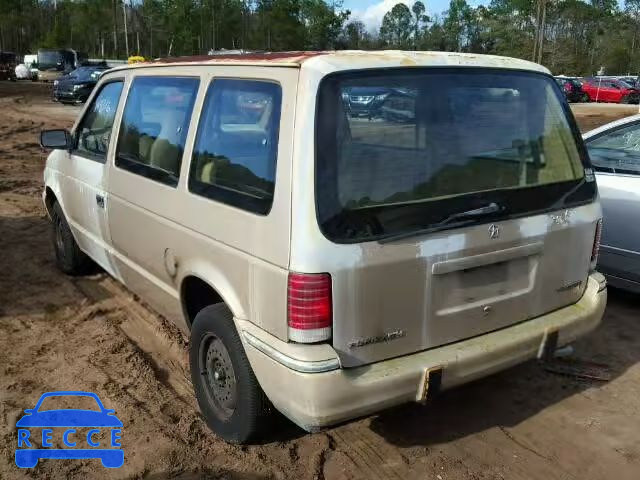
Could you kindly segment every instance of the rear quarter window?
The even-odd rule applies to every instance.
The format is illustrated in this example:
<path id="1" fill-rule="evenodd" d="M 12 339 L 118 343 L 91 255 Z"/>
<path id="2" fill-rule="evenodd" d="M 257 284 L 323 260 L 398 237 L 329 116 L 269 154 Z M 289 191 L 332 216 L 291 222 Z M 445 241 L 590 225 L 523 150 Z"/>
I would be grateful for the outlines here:
<path id="1" fill-rule="evenodd" d="M 271 207 L 274 194 L 282 92 L 280 85 L 271 82 L 254 80 L 217 79 L 209 87 L 198 128 L 189 177 L 189 189 L 196 194 L 258 214 L 267 214 Z"/>

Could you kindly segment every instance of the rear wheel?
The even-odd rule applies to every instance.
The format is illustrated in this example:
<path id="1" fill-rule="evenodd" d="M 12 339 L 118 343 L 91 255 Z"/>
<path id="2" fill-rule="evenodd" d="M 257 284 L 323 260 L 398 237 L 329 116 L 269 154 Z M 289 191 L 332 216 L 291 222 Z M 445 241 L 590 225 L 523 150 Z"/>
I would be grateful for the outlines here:
<path id="1" fill-rule="evenodd" d="M 53 204 L 52 213 L 52 238 L 56 259 L 56 264 L 60 270 L 69 275 L 80 275 L 88 272 L 91 266 L 91 261 L 87 255 L 81 251 L 75 240 L 60 206 L 58 202 Z"/>
<path id="2" fill-rule="evenodd" d="M 196 316 L 191 330 L 190 347 L 190 362 L 191 374 L 196 396 L 202 413 L 208 425 L 214 432 L 225 440 L 232 443 L 246 443 L 255 438 L 270 424 L 271 418 L 269 403 L 258 382 L 249 363 L 229 309 L 222 303 L 203 308 Z"/>

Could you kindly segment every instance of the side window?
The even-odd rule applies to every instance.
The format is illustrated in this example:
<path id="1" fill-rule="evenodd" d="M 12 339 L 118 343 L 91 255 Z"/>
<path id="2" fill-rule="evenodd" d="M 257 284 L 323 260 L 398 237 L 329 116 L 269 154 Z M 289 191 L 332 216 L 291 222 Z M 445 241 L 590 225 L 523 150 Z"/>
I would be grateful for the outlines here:
<path id="1" fill-rule="evenodd" d="M 213 82 L 208 90 L 197 134 L 190 171 L 189 182 L 189 191 L 256 213 L 266 215 L 269 211 L 273 201 L 282 93 L 280 85 L 265 81 L 218 79 Z"/>
<path id="2" fill-rule="evenodd" d="M 640 123 L 635 123 L 598 136 L 592 140 L 587 142 L 587 146 L 592 164 L 596 170 L 608 172 L 640 175 Z"/>
<path id="3" fill-rule="evenodd" d="M 105 161 L 116 112 L 123 86 L 122 80 L 108 83 L 103 86 L 91 105 L 87 110 L 84 116 L 76 130 L 76 144 L 75 153 L 81 155 L 103 162 Z"/>
<path id="4" fill-rule="evenodd" d="M 199 82 L 198 78 L 152 77 L 139 77 L 134 80 L 129 92 L 124 112 L 117 145 L 115 162 L 118 167 L 171 186 L 177 186 L 183 151 Z"/>

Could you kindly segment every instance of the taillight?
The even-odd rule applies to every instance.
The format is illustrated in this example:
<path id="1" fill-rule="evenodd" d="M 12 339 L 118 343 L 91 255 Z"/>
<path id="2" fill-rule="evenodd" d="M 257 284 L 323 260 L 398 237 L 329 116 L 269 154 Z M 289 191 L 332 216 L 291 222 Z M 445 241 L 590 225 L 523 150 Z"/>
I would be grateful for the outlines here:
<path id="1" fill-rule="evenodd" d="M 602 219 L 599 219 L 596 224 L 596 228 L 593 245 L 592 250 L 591 260 L 591 264 L 592 270 L 596 268 L 599 250 L 600 246 L 602 227 Z"/>
<path id="2" fill-rule="evenodd" d="M 332 295 L 331 276 L 325 273 L 317 274 L 289 273 L 288 280 L 288 323 L 289 339 L 296 342 L 305 343 L 313 343 L 327 340 L 331 338 L 332 313 Z"/>
<path id="3" fill-rule="evenodd" d="M 573 86 L 569 83 L 565 83 L 564 86 L 564 90 L 569 93 L 572 92 L 573 88 Z"/>

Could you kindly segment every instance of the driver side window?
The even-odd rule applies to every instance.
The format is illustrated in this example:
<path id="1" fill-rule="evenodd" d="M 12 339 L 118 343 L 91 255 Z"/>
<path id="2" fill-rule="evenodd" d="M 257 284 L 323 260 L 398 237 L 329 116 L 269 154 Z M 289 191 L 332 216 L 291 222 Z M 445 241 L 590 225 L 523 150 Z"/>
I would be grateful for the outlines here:
<path id="1" fill-rule="evenodd" d="M 106 159 L 106 155 L 117 109 L 121 92 L 123 87 L 123 81 L 115 81 L 104 85 L 85 114 L 76 131 L 76 146 L 75 153 L 104 163 Z"/>

